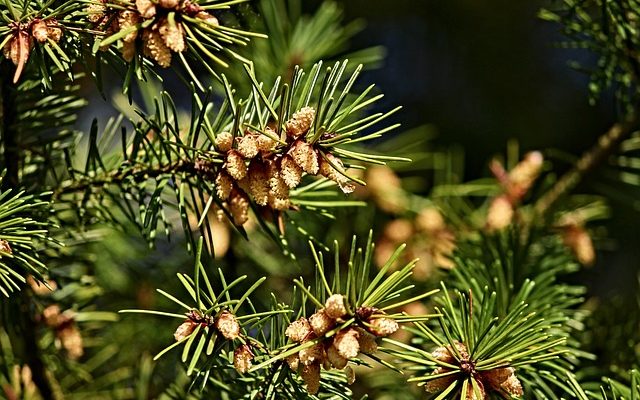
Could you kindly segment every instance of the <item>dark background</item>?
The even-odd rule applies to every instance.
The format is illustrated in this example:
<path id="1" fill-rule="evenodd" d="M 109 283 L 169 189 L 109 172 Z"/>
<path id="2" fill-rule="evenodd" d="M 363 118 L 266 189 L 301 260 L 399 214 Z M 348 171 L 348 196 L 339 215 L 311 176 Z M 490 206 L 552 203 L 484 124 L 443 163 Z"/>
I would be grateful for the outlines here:
<path id="1" fill-rule="evenodd" d="M 481 2 L 469 0 L 442 1 L 430 0 L 340 0 L 348 19 L 363 18 L 367 23 L 365 30 L 352 41 L 354 49 L 382 44 L 388 51 L 381 69 L 368 71 L 365 80 L 377 83 L 386 96 L 384 100 L 388 106 L 403 105 L 404 109 L 397 118 L 408 128 L 432 123 L 438 131 L 436 142 L 443 145 L 458 144 L 464 148 L 466 179 L 474 179 L 488 174 L 487 163 L 492 156 L 504 153 L 508 139 L 517 139 L 522 151 L 555 149 L 578 156 L 596 141 L 616 119 L 614 102 L 610 93 L 604 93 L 596 104 L 589 104 L 588 76 L 568 66 L 569 61 L 577 61 L 586 66 L 594 66 L 597 58 L 586 50 L 566 48 L 560 45 L 565 39 L 558 25 L 537 18 L 538 11 L 547 4 L 541 1 L 504 1 Z M 600 250 L 596 266 L 576 279 L 588 281 L 592 294 L 608 296 L 624 293 L 628 295 L 635 291 L 640 257 L 638 212 L 628 200 L 612 202 L 613 217 L 605 226 L 611 241 L 600 241 L 596 243 Z M 591 182 L 597 177 L 590 177 L 578 188 L 579 192 L 596 193 Z M 311 12 L 320 1 L 311 1 L 306 4 Z M 561 170 L 567 166 L 560 163 L 553 166 Z"/>

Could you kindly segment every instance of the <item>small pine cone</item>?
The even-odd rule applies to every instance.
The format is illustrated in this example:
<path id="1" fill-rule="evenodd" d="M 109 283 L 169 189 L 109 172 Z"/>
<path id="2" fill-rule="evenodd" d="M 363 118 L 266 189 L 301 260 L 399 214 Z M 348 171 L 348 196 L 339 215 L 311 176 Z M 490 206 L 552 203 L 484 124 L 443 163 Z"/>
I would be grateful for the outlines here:
<path id="1" fill-rule="evenodd" d="M 59 42 L 62 36 L 62 30 L 59 26 L 56 20 L 51 20 L 48 25 L 47 30 L 47 34 L 49 38 L 53 41 L 57 43 Z"/>
<path id="2" fill-rule="evenodd" d="M 335 346 L 332 345 L 327 347 L 326 353 L 328 362 L 335 368 L 340 370 L 345 368 L 348 362 L 348 359 L 342 356 L 338 351 Z"/>
<path id="3" fill-rule="evenodd" d="M 289 153 L 292 157 L 296 164 L 297 164 L 307 173 L 312 175 L 316 175 L 319 170 L 319 164 L 318 155 L 316 151 L 313 146 L 301 140 L 297 140 L 293 145 Z"/>
<path id="4" fill-rule="evenodd" d="M 579 225 L 569 225 L 571 226 L 564 227 L 562 233 L 562 238 L 565 245 L 569 248 L 580 263 L 586 266 L 591 266 L 595 261 L 595 252 L 592 240 L 587 230 L 583 227 Z"/>
<path id="5" fill-rule="evenodd" d="M 312 332 L 311 326 L 306 318 L 303 317 L 289 324 L 285 332 L 286 336 L 293 341 L 299 343 L 305 341 Z"/>
<path id="6" fill-rule="evenodd" d="M 167 68 L 170 66 L 172 57 L 170 49 L 166 45 L 160 34 L 156 31 L 149 29 L 145 29 L 143 32 L 142 38 L 144 45 L 143 49 L 145 55 L 155 61 L 160 67 Z"/>
<path id="7" fill-rule="evenodd" d="M 48 29 L 46 21 L 43 20 L 39 20 L 31 25 L 31 34 L 38 42 L 43 43 L 47 41 L 48 35 Z"/>
<path id="8" fill-rule="evenodd" d="M 129 10 L 122 10 L 118 15 L 117 21 L 121 31 L 122 31 L 136 25 L 140 22 L 140 15 L 136 12 Z M 137 34 L 137 30 L 133 31 L 124 36 L 122 40 L 126 42 L 132 42 L 136 40 Z"/>
<path id="9" fill-rule="evenodd" d="M 342 317 L 348 312 L 344 304 L 344 296 L 340 294 L 332 294 L 325 302 L 325 312 L 329 317 L 333 319 L 337 319 Z"/>
<path id="10" fill-rule="evenodd" d="M 64 328 L 57 331 L 57 336 L 66 352 L 68 357 L 73 360 L 77 360 L 82 356 L 84 352 L 83 347 L 83 342 L 82 337 L 78 328 L 74 323 L 70 324 L 65 324 Z"/>
<path id="11" fill-rule="evenodd" d="M 239 181 L 243 179 L 247 174 L 247 167 L 243 158 L 238 152 L 234 150 L 229 150 L 227 154 L 225 166 L 229 174 L 234 180 Z"/>
<path id="12" fill-rule="evenodd" d="M 366 354 L 372 354 L 376 352 L 378 348 L 376 340 L 376 337 L 363 329 L 359 328 L 356 328 L 358 332 L 358 340 L 360 352 Z"/>
<path id="13" fill-rule="evenodd" d="M 337 350 L 340 355 L 348 359 L 356 357 L 360 351 L 358 339 L 359 335 L 358 331 L 354 329 L 346 329 L 339 332 L 335 337 L 333 341 L 333 345 Z"/>
<path id="14" fill-rule="evenodd" d="M 126 62 L 131 62 L 135 56 L 136 54 L 136 45 L 135 41 L 131 42 L 122 42 L 122 46 L 120 50 L 123 58 Z"/>
<path id="15" fill-rule="evenodd" d="M 159 0 L 158 3 L 159 6 L 165 9 L 174 9 L 179 5 L 180 1 L 181 0 Z"/>
<path id="16" fill-rule="evenodd" d="M 46 325 L 54 328 L 60 325 L 63 318 L 61 314 L 61 310 L 58 304 L 54 304 L 45 308 L 42 313 L 42 316 Z"/>
<path id="17" fill-rule="evenodd" d="M 393 319 L 387 318 L 375 318 L 368 321 L 370 324 L 368 328 L 371 333 L 379 337 L 385 337 L 392 334 L 397 331 L 399 328 L 398 322 Z"/>
<path id="18" fill-rule="evenodd" d="M 266 153 L 271 152 L 274 148 L 276 144 L 276 141 L 270 137 L 264 134 L 258 134 L 256 140 L 256 144 L 260 152 Z M 275 138 L 277 136 L 275 132 L 271 129 L 267 127 L 266 131 Z"/>
<path id="19" fill-rule="evenodd" d="M 487 398 L 487 395 L 485 391 L 483 383 L 478 379 L 470 378 L 474 380 L 477 385 L 478 389 L 477 393 L 473 385 L 470 380 L 468 386 L 466 400 L 483 400 Z"/>
<path id="20" fill-rule="evenodd" d="M 217 18 L 214 16 L 205 11 L 199 11 L 195 16 L 196 18 L 204 21 L 209 25 L 215 27 L 219 26 L 219 22 Z"/>
<path id="21" fill-rule="evenodd" d="M 315 116 L 315 109 L 311 107 L 305 107 L 300 110 L 294 113 L 291 119 L 286 122 L 285 127 L 287 134 L 295 138 L 296 138 L 306 133 L 310 128 Z"/>
<path id="22" fill-rule="evenodd" d="M 320 341 L 312 346 L 304 349 L 300 350 L 298 354 L 300 362 L 304 365 L 309 365 L 313 363 L 322 363 L 325 359 L 325 352 L 323 344 Z"/>
<path id="23" fill-rule="evenodd" d="M 176 22 L 172 23 L 167 19 L 162 19 L 159 24 L 159 28 L 158 31 L 163 40 L 165 45 L 170 49 L 175 52 L 180 52 L 184 51 L 186 47 L 185 40 L 185 35 L 181 22 Z"/>
<path id="24" fill-rule="evenodd" d="M 176 341 L 180 341 L 184 339 L 189 336 L 193 332 L 197 325 L 198 324 L 190 320 L 186 320 L 188 321 L 183 322 L 176 330 L 174 334 L 174 338 Z"/>
<path id="25" fill-rule="evenodd" d="M 12 254 L 12 250 L 8 241 L 3 239 L 0 239 L 0 251 L 5 253 Z M 0 257 L 1 259 L 1 255 Z"/>
<path id="26" fill-rule="evenodd" d="M 216 328 L 225 338 L 229 340 L 233 340 L 239 337 L 240 333 L 240 326 L 235 316 L 227 311 L 223 311 L 218 317 L 216 321 Z"/>
<path id="27" fill-rule="evenodd" d="M 501 386 L 502 389 L 511 395 L 515 397 L 523 397 L 523 390 L 522 385 L 518 378 L 514 375 L 511 375 Z"/>
<path id="28" fill-rule="evenodd" d="M 300 372 L 300 374 L 307 386 L 307 391 L 311 394 L 315 394 L 319 391 L 320 385 L 320 364 L 314 363 L 309 365 L 305 365 Z"/>
<path id="29" fill-rule="evenodd" d="M 290 369 L 295 372 L 298 370 L 300 364 L 300 360 L 298 354 L 293 354 L 285 358 L 285 360 L 287 363 Z"/>
<path id="30" fill-rule="evenodd" d="M 422 209 L 416 218 L 415 222 L 418 229 L 425 232 L 429 234 L 434 234 L 446 228 L 446 224 L 442 215 L 438 209 L 430 206 Z"/>
<path id="31" fill-rule="evenodd" d="M 135 3 L 137 9 L 141 16 L 146 19 L 153 18 L 156 14 L 156 6 L 154 2 L 150 0 L 136 0 Z"/>
<path id="32" fill-rule="evenodd" d="M 508 176 L 510 185 L 512 186 L 514 191 L 513 195 L 517 198 L 524 196 L 541 172 L 544 160 L 542 153 L 535 151 L 526 154 L 523 159 L 510 171 Z"/>
<path id="33" fill-rule="evenodd" d="M 244 158 L 249 159 L 253 158 L 257 155 L 259 150 L 257 146 L 257 138 L 253 135 L 244 135 L 238 139 L 238 143 L 237 150 Z"/>
<path id="34" fill-rule="evenodd" d="M 312 315 L 309 319 L 309 323 L 315 334 L 315 335 L 319 337 L 324 335 L 329 329 L 334 326 L 335 320 L 330 317 L 326 314 L 324 310 L 320 310 Z"/>
<path id="35" fill-rule="evenodd" d="M 4 54 L 6 58 L 11 60 L 14 65 L 19 66 L 20 63 L 28 60 L 33 44 L 33 39 L 26 31 L 20 31 L 12 37 L 13 38 L 8 41 L 3 49 Z"/>
<path id="36" fill-rule="evenodd" d="M 429 393 L 436 393 L 444 390 L 450 386 L 456 379 L 456 375 L 449 375 L 447 376 L 430 380 L 425 384 L 425 390 Z M 437 375 L 445 373 L 451 370 L 441 367 L 437 367 L 432 373 L 432 375 Z"/>
<path id="37" fill-rule="evenodd" d="M 218 152 L 226 152 L 232 149 L 233 141 L 233 135 L 229 132 L 222 132 L 216 136 L 215 141 L 215 147 Z"/>
<path id="38" fill-rule="evenodd" d="M 352 193 L 355 189 L 355 185 L 344 175 L 345 169 L 341 160 L 328 152 L 324 157 L 320 157 L 320 165 L 319 170 L 320 174 L 337 183 L 338 185 L 344 193 Z"/>
<path id="39" fill-rule="evenodd" d="M 238 347 L 234 352 L 234 357 L 233 364 L 235 369 L 239 372 L 244 374 L 244 373 L 248 372 L 252 365 L 252 361 L 254 356 L 249 346 L 245 344 Z"/>
<path id="40" fill-rule="evenodd" d="M 488 210 L 486 221 L 486 228 L 490 231 L 498 231 L 503 229 L 510 225 L 514 216 L 514 209 L 512 203 L 506 195 L 500 195 L 492 200 Z"/>
<path id="41" fill-rule="evenodd" d="M 220 171 L 216 177 L 215 181 L 216 189 L 216 194 L 220 200 L 227 200 L 229 197 L 233 189 L 233 180 L 225 171 Z"/>
<path id="42" fill-rule="evenodd" d="M 268 203 L 269 207 L 270 207 L 275 210 L 286 210 L 290 208 L 291 208 L 291 202 L 289 198 L 282 198 L 275 196 L 271 193 L 269 194 Z"/>
<path id="43" fill-rule="evenodd" d="M 452 354 L 447 347 L 441 346 L 437 348 L 431 353 L 431 354 L 434 359 L 447 363 L 451 364 L 451 363 L 455 362 L 455 360 Z"/>
<path id="44" fill-rule="evenodd" d="M 355 371 L 349 366 L 348 365 L 345 369 L 345 373 L 348 385 L 352 385 L 355 381 L 356 380 Z"/>
<path id="45" fill-rule="evenodd" d="M 230 212 L 233 217 L 234 223 L 239 226 L 242 225 L 248 221 L 249 213 L 249 200 L 246 194 L 240 190 L 235 190 L 230 194 L 229 208 Z"/>
<path id="46" fill-rule="evenodd" d="M 250 163 L 247 177 L 248 181 L 248 191 L 258 205 L 264 206 L 268 203 L 270 187 L 267 170 L 263 163 L 258 162 L 255 160 Z"/>
<path id="47" fill-rule="evenodd" d="M 303 171 L 301 167 L 297 164 L 295 162 L 292 157 L 288 155 L 284 155 L 280 162 L 280 175 L 285 183 L 289 188 L 293 188 L 297 187 L 301 180 Z"/>
<path id="48" fill-rule="evenodd" d="M 102 21 L 105 16 L 106 8 L 105 4 L 101 0 L 97 0 L 91 3 L 86 7 L 85 11 L 87 15 L 87 18 L 91 23 L 96 24 Z"/>

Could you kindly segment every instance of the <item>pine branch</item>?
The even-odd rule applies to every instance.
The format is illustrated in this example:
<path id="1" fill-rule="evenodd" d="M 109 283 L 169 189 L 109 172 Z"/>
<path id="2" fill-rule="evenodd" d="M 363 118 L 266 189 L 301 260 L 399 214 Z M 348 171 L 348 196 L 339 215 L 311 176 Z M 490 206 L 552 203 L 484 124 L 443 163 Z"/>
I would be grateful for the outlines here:
<path id="1" fill-rule="evenodd" d="M 546 192 L 541 198 L 539 198 L 534 206 L 535 215 L 541 216 L 551 209 L 558 199 L 567 194 L 573 189 L 591 172 L 595 169 L 613 153 L 619 146 L 637 127 L 638 122 L 635 118 L 626 122 L 614 124 L 608 131 L 601 136 L 593 147 L 583 154 L 581 158 L 576 162 L 575 166 L 558 180 L 551 189 Z"/>

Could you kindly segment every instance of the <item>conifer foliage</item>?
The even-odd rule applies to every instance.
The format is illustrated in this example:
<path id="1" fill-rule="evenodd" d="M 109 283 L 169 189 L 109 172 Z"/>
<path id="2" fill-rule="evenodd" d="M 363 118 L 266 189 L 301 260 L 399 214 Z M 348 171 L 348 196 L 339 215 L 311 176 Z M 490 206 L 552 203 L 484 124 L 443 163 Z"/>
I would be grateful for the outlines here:
<path id="1" fill-rule="evenodd" d="M 300 0 L 0 0 L 0 168 L 0 319 L 0 397 L 10 399 L 490 399 L 640 399 L 640 302 L 624 307 L 625 315 L 590 313 L 585 288 L 566 277 L 596 262 L 593 228 L 609 214 L 608 197 L 575 193 L 584 177 L 602 168 L 622 189 L 637 181 L 638 31 L 640 5 L 632 1 L 555 1 L 540 16 L 559 25 L 570 44 L 591 49 L 600 60 L 590 73 L 593 99 L 610 85 L 615 88 L 620 119 L 560 176 L 543 150 L 518 155 L 517 148 L 487 164 L 492 177 L 461 183 L 454 152 L 432 147 L 419 129 L 398 134 L 400 107 L 383 109 L 381 90 L 360 77 L 363 70 L 377 66 L 383 54 L 378 47 L 347 53 L 349 40 L 362 28 L 360 21 L 345 23 L 339 6 L 328 0 L 307 16 Z M 597 359 L 598 348 L 626 352 L 625 356 Z M 404 179 L 423 182 L 427 190 L 413 193 Z M 119 113 L 104 119 L 100 97 Z M 88 125 L 80 115 L 97 114 Z M 607 347 L 598 340 L 608 335 Z"/>

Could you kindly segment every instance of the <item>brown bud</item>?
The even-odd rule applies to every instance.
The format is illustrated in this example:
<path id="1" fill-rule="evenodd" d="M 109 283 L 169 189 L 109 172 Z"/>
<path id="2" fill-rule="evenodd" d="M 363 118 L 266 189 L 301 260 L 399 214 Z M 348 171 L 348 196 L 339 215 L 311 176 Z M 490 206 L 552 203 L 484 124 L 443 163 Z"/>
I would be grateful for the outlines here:
<path id="1" fill-rule="evenodd" d="M 290 151 L 290 154 L 295 162 L 297 164 L 307 173 L 312 175 L 316 175 L 319 170 L 319 164 L 318 155 L 316 151 L 313 146 L 301 140 L 297 140 L 293 145 Z"/>
<path id="2" fill-rule="evenodd" d="M 156 14 L 156 7 L 154 2 L 150 0 L 136 0 L 135 3 L 137 9 L 141 16 L 146 19 L 153 18 Z"/>
<path id="3" fill-rule="evenodd" d="M 225 338 L 229 340 L 233 340 L 239 337 L 240 333 L 240 326 L 235 316 L 227 311 L 223 311 L 218 317 L 216 321 L 216 328 Z"/>
<path id="4" fill-rule="evenodd" d="M 539 151 L 535 151 L 526 154 L 523 159 L 509 172 L 508 177 L 509 182 L 512 192 L 511 194 L 516 198 L 521 198 L 530 188 L 540 173 L 543 165 L 543 156 Z"/>
<path id="5" fill-rule="evenodd" d="M 200 11 L 196 13 L 195 17 L 198 19 L 205 21 L 206 23 L 212 27 L 216 27 L 220 25 L 218 19 L 214 16 L 205 11 Z"/>
<path id="6" fill-rule="evenodd" d="M 385 337 L 392 334 L 398 330 L 400 325 L 394 319 L 384 318 L 376 318 L 369 320 L 369 324 L 368 328 L 371 333 L 379 337 Z"/>
<path id="7" fill-rule="evenodd" d="M 310 324 L 306 318 L 303 317 L 291 323 L 287 328 L 285 332 L 286 336 L 293 341 L 298 343 L 303 341 L 311 334 L 312 330 Z"/>
<path id="8" fill-rule="evenodd" d="M 286 122 L 285 127 L 287 134 L 293 137 L 297 137 L 302 135 L 306 133 L 310 128 L 313 122 L 315 115 L 315 110 L 311 107 L 305 107 L 300 110 L 294 113 L 291 119 Z"/>
<path id="9" fill-rule="evenodd" d="M 344 369 L 348 363 L 348 359 L 342 356 L 338 351 L 335 346 L 332 345 L 327 347 L 326 353 L 328 362 L 330 362 L 333 367 L 337 369 Z"/>
<path id="10" fill-rule="evenodd" d="M 233 143 L 233 135 L 228 132 L 222 132 L 215 137 L 215 147 L 218 152 L 225 152 L 229 151 L 232 147 Z"/>
<path id="11" fill-rule="evenodd" d="M 487 230 L 494 231 L 502 230 L 511 224 L 514 216 L 514 209 L 512 203 L 506 195 L 500 195 L 492 200 L 487 213 L 486 226 Z"/>
<path id="12" fill-rule="evenodd" d="M 258 154 L 257 139 L 254 135 L 244 135 L 238 139 L 238 143 L 237 150 L 244 158 L 249 159 L 254 158 Z"/>
<path id="13" fill-rule="evenodd" d="M 569 248 L 580 263 L 586 266 L 591 266 L 595 261 L 595 252 L 592 240 L 587 230 L 582 225 L 570 225 L 562 228 L 562 238 L 565 245 Z"/>
<path id="14" fill-rule="evenodd" d="M 314 332 L 318 337 L 322 336 L 335 324 L 335 320 L 330 317 L 326 314 L 324 310 L 320 310 L 312 315 L 309 319 L 309 323 Z"/>
<path id="15" fill-rule="evenodd" d="M 47 42 L 48 34 L 48 29 L 46 21 L 42 20 L 39 20 L 31 25 L 31 33 L 36 40 L 41 43 Z"/>
<path id="16" fill-rule="evenodd" d="M 300 362 L 298 354 L 293 354 L 285 358 L 285 360 L 292 371 L 297 371 L 300 364 Z"/>
<path id="17" fill-rule="evenodd" d="M 140 15 L 136 12 L 129 10 L 122 10 L 118 15 L 117 21 L 121 31 L 128 29 L 136 25 L 140 22 Z M 124 36 L 122 40 L 126 42 L 132 42 L 136 40 L 137 34 L 137 30 L 133 30 L 133 31 Z"/>
<path id="18" fill-rule="evenodd" d="M 64 327 L 56 332 L 57 336 L 66 352 L 68 357 L 73 360 L 79 359 L 84 353 L 83 348 L 83 342 L 82 337 L 78 328 L 74 323 L 69 324 L 65 324 Z"/>
<path id="19" fill-rule="evenodd" d="M 264 153 L 271 152 L 274 148 L 276 144 L 276 141 L 270 137 L 264 134 L 258 134 L 256 139 L 256 143 L 258 150 Z M 268 127 L 264 130 L 274 137 L 277 137 L 276 133 Z"/>
<path id="20" fill-rule="evenodd" d="M 135 41 L 131 41 L 133 42 L 122 42 L 122 46 L 120 50 L 123 58 L 125 61 L 130 62 L 133 60 L 136 54 L 136 45 Z"/>
<path id="21" fill-rule="evenodd" d="M 233 361 L 234 367 L 238 372 L 243 373 L 248 372 L 252 365 L 252 361 L 254 356 L 249 346 L 245 344 L 238 347 L 234 352 L 234 359 Z"/>
<path id="22" fill-rule="evenodd" d="M 166 68 L 170 66 L 172 57 L 170 48 L 167 47 L 159 32 L 149 29 L 144 29 L 142 37 L 144 45 L 143 50 L 145 55 L 155 61 L 160 67 Z"/>
<path id="23" fill-rule="evenodd" d="M 320 157 L 320 165 L 319 170 L 320 174 L 333 181 L 336 182 L 343 192 L 344 193 L 351 193 L 354 191 L 355 187 L 349 178 L 344 175 L 345 169 L 341 160 L 328 152 L 324 157 Z"/>
<path id="24" fill-rule="evenodd" d="M 159 23 L 159 27 L 158 31 L 163 40 L 166 47 L 170 49 L 175 52 L 183 52 L 186 48 L 185 37 L 185 33 L 182 26 L 180 22 L 173 21 L 173 22 L 168 19 L 162 19 Z"/>
<path id="25" fill-rule="evenodd" d="M 158 3 L 159 6 L 166 9 L 174 9 L 179 5 L 180 1 L 181 0 L 159 0 Z"/>
<path id="26" fill-rule="evenodd" d="M 180 341 L 186 338 L 191 335 L 191 334 L 195 329 L 197 325 L 198 324 L 190 320 L 186 320 L 188 321 L 183 322 L 176 330 L 174 334 L 174 338 L 176 341 Z"/>
<path id="27" fill-rule="evenodd" d="M 86 7 L 85 11 L 87 15 L 87 19 L 92 23 L 96 24 L 100 22 L 105 16 L 106 7 L 104 3 L 99 0 L 95 0 L 97 1 L 91 3 Z"/>
<path id="28" fill-rule="evenodd" d="M 237 225 L 242 225 L 248 221 L 249 204 L 249 200 L 246 194 L 240 190 L 234 190 L 231 194 L 229 203 L 229 207 L 231 215 L 233 216 L 234 222 Z"/>
<path id="29" fill-rule="evenodd" d="M 325 360 L 324 353 L 324 347 L 322 343 L 318 342 L 311 346 L 300 350 L 298 354 L 300 362 L 304 365 L 309 365 L 313 363 L 321 363 Z"/>
<path id="30" fill-rule="evenodd" d="M 238 152 L 234 150 L 230 150 L 227 154 L 225 166 L 230 176 L 234 179 L 238 181 L 242 180 L 247 174 L 247 167 L 244 159 Z"/>
<path id="31" fill-rule="evenodd" d="M 295 188 L 300 183 L 303 171 L 301 167 L 296 163 L 290 155 L 284 155 L 280 162 L 280 175 L 285 183 L 289 188 Z"/>
<path id="32" fill-rule="evenodd" d="M 359 335 L 357 330 L 353 329 L 346 329 L 339 332 L 336 335 L 333 341 L 333 345 L 337 350 L 340 355 L 348 359 L 356 357 L 360 351 L 358 339 Z"/>
<path id="33" fill-rule="evenodd" d="M 54 304 L 49 306 L 44 309 L 42 314 L 45 324 L 50 327 L 57 327 L 61 322 L 63 318 L 61 314 L 61 310 L 58 304 Z"/>
<path id="34" fill-rule="evenodd" d="M 272 209 L 277 210 L 286 210 L 290 208 L 291 208 L 291 202 L 289 198 L 282 198 L 275 196 L 271 193 L 269 193 L 268 204 Z"/>
<path id="35" fill-rule="evenodd" d="M 248 179 L 248 191 L 258 205 L 264 206 L 268 203 L 269 193 L 270 192 L 269 177 L 266 168 L 263 163 L 253 160 L 249 166 L 248 174 L 246 179 Z"/>
<path id="36" fill-rule="evenodd" d="M 6 253 L 8 254 L 12 254 L 12 249 L 8 241 L 3 239 L 0 239 L 0 252 Z M 0 257 L 1 259 L 1 255 Z"/>
<path id="37" fill-rule="evenodd" d="M 366 354 L 372 354 L 376 352 L 378 348 L 375 336 L 364 330 L 360 328 L 356 328 L 358 332 L 358 340 L 360 352 Z"/>
<path id="38" fill-rule="evenodd" d="M 444 390 L 450 386 L 456 379 L 456 375 L 450 375 L 430 380 L 425 384 L 425 390 L 429 393 L 436 393 Z M 451 371 L 442 367 L 437 367 L 432 373 L 432 375 L 437 375 L 445 373 Z"/>
<path id="39" fill-rule="evenodd" d="M 233 189 L 233 179 L 226 173 L 224 171 L 220 171 L 216 177 L 215 181 L 216 189 L 216 193 L 219 199 L 224 200 L 228 199 Z"/>
<path id="40" fill-rule="evenodd" d="M 340 294 L 332 294 L 325 302 L 325 312 L 329 317 L 333 319 L 337 319 L 342 317 L 348 312 L 344 304 L 344 296 Z"/>
<path id="41" fill-rule="evenodd" d="M 416 218 L 415 222 L 418 229 L 431 234 L 439 231 L 446 228 L 446 224 L 442 215 L 438 209 L 434 207 L 427 207 L 422 209 Z"/>
<path id="42" fill-rule="evenodd" d="M 356 380 L 355 371 L 349 366 L 348 365 L 345 369 L 345 373 L 348 385 L 352 385 L 355 381 Z"/>
<path id="43" fill-rule="evenodd" d="M 311 394 L 315 394 L 319 391 L 320 383 L 320 366 L 317 362 L 312 364 L 303 366 L 302 371 L 301 369 L 300 374 L 307 386 L 307 391 Z"/>

